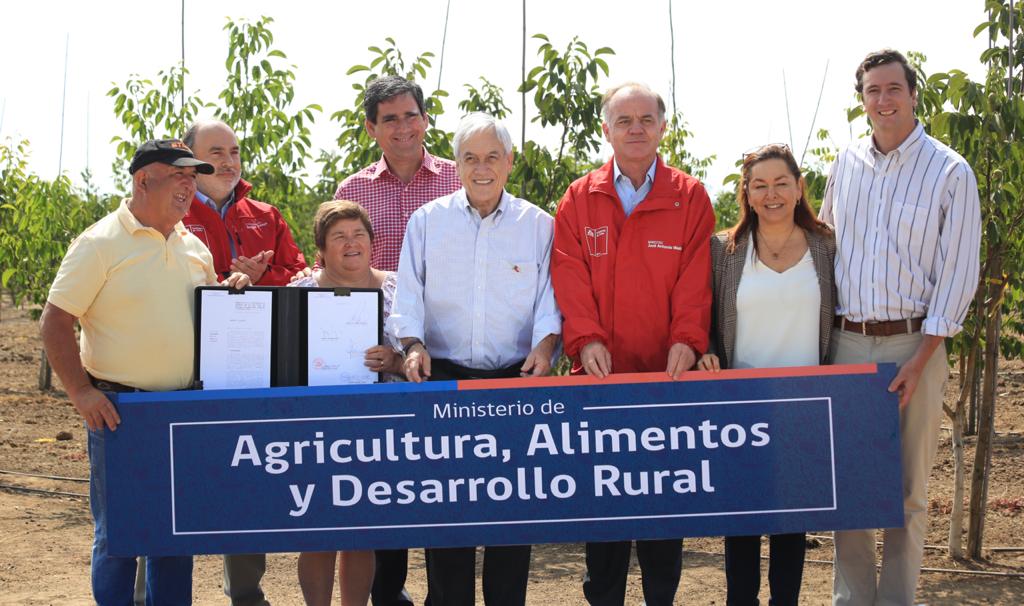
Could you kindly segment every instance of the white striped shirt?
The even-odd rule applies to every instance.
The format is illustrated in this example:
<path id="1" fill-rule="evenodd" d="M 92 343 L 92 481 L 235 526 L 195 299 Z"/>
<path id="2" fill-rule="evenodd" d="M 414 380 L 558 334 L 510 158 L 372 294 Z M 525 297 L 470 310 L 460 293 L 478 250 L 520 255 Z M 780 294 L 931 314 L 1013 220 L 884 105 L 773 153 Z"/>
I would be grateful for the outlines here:
<path id="1" fill-rule="evenodd" d="M 959 331 L 977 287 L 981 231 L 980 208 L 977 181 L 972 169 L 961 156 L 926 133 L 920 123 L 898 148 L 885 155 L 877 149 L 871 136 L 842 150 L 832 167 L 819 217 L 836 228 L 837 246 L 835 265 L 838 300 L 837 314 L 855 322 L 888 321 L 924 317 L 923 333 L 938 336 L 953 336 Z"/>

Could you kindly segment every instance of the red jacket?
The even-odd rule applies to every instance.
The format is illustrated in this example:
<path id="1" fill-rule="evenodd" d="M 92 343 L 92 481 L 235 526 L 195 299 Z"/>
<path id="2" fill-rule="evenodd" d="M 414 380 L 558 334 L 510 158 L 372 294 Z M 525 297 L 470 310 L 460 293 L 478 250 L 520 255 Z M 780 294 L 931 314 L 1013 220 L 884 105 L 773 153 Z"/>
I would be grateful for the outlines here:
<path id="1" fill-rule="evenodd" d="M 551 272 L 556 298 L 563 315 L 563 336 L 566 354 L 573 358 L 573 372 L 580 372 L 579 353 L 583 346 L 597 339 L 604 343 L 611 353 L 613 372 L 665 371 L 669 347 L 675 342 L 687 343 L 699 357 L 707 349 L 712 300 L 711 285 L 710 241 L 715 221 L 709 197 L 700 181 L 666 164 L 659 158 L 651 191 L 627 219 L 615 189 L 612 161 L 572 183 L 560 202 L 556 216 Z"/>
<path id="2" fill-rule="evenodd" d="M 274 254 L 263 275 L 256 284 L 263 286 L 283 286 L 288 284 L 291 277 L 306 266 L 304 256 L 296 245 L 286 222 L 275 207 L 246 197 L 253 186 L 241 179 L 235 189 L 235 203 L 230 206 L 224 219 L 216 212 L 194 196 L 187 215 L 182 220 L 186 228 L 203 242 L 212 253 L 216 272 L 221 278 L 229 274 L 232 257 L 229 237 L 235 244 L 235 255 L 251 257 L 265 250 L 273 250 Z"/>

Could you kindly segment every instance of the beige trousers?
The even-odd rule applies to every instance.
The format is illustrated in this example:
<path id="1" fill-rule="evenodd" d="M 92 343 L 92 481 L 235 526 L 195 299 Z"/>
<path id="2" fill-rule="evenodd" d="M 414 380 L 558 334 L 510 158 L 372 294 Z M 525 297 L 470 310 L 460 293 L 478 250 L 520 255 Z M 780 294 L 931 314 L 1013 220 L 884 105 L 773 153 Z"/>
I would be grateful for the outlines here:
<path id="1" fill-rule="evenodd" d="M 883 549 L 880 575 L 876 576 L 875 530 L 836 531 L 835 536 L 834 606 L 912 606 L 921 565 L 927 522 L 927 484 L 937 447 L 941 419 L 944 388 L 949 372 L 944 343 L 933 354 L 926 365 L 911 400 L 900 413 L 901 460 L 903 476 L 904 527 L 883 529 Z M 921 333 L 883 337 L 871 337 L 838 330 L 833 343 L 833 361 L 837 364 L 877 362 L 892 362 L 902 364 L 913 355 L 922 339 Z"/>

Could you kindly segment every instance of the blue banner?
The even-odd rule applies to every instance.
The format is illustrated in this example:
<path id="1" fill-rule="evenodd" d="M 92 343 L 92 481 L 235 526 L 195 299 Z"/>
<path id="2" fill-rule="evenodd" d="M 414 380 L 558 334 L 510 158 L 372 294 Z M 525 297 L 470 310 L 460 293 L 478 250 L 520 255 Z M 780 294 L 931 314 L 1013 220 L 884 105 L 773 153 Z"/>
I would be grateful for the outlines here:
<path id="1" fill-rule="evenodd" d="M 664 374 L 614 375 L 602 381 L 578 376 L 490 381 L 119 394 L 116 403 L 123 421 L 116 432 L 106 432 L 107 503 L 110 551 L 113 555 L 235 553 L 497 544 L 518 544 L 751 534 L 900 526 L 903 522 L 897 399 L 885 389 L 896 370 L 892 364 L 686 374 L 684 382 L 664 381 Z"/>

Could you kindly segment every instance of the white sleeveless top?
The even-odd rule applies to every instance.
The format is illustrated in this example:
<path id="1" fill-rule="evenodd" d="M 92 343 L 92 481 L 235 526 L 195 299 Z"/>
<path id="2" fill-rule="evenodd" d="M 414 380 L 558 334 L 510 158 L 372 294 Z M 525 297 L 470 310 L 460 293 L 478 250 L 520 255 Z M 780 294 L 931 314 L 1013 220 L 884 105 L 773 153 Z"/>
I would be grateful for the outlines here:
<path id="1" fill-rule="evenodd" d="M 755 251 L 751 240 L 736 296 L 737 326 L 732 368 L 766 368 L 819 365 L 819 331 L 821 298 L 817 276 L 810 250 L 793 266 L 779 274 L 759 260 L 754 262 Z"/>

